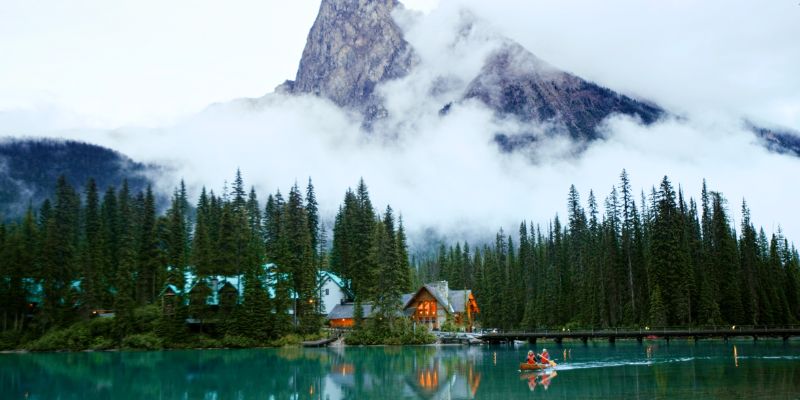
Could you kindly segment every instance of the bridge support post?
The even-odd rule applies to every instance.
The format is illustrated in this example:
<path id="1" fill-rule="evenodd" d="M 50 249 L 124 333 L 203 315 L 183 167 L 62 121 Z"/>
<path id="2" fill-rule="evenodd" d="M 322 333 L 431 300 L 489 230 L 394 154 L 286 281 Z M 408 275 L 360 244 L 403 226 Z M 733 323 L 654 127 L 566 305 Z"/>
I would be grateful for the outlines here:
<path id="1" fill-rule="evenodd" d="M 758 341 L 758 337 L 757 335 L 753 335 L 753 341 L 756 342 Z"/>
<path id="2" fill-rule="evenodd" d="M 536 345 L 537 341 L 538 340 L 534 337 L 529 337 L 528 340 L 529 343 L 535 345 Z"/>
<path id="3" fill-rule="evenodd" d="M 561 337 L 555 337 L 554 340 L 554 342 L 560 345 L 561 343 L 562 345 L 563 338 Z"/>
<path id="4" fill-rule="evenodd" d="M 587 336 L 583 336 L 582 338 L 581 336 L 581 340 L 584 345 L 586 345 L 588 341 L 588 337 Z"/>
<path id="5" fill-rule="evenodd" d="M 784 343 L 787 343 L 789 341 L 789 337 L 788 335 L 784 335 L 782 338 Z"/>
<path id="6" fill-rule="evenodd" d="M 643 337 L 641 336 L 636 336 L 636 339 L 639 344 L 642 344 L 643 342 Z"/>
<path id="7" fill-rule="evenodd" d="M 613 336 L 609 336 L 609 343 L 613 343 L 612 344 L 616 342 L 616 337 L 612 335 Z"/>

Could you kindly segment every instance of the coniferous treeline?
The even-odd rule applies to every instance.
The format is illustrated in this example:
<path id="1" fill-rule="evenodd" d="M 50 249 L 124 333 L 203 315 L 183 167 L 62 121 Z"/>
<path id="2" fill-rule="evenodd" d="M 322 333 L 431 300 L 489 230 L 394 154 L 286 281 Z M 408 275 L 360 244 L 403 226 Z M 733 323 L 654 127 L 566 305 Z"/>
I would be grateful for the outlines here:
<path id="1" fill-rule="evenodd" d="M 545 227 L 521 222 L 516 240 L 501 230 L 493 244 L 473 247 L 466 243 L 448 247 L 441 245 L 438 254 L 419 263 L 421 281 L 448 280 L 453 288 L 473 288 L 481 308 L 480 318 L 483 326 L 516 329 L 559 328 L 563 327 L 686 326 L 725 324 L 754 325 L 774 325 L 796 323 L 800 318 L 800 258 L 797 250 L 779 231 L 770 236 L 753 225 L 746 202 L 742 203 L 742 220 L 738 232 L 731 222 L 725 199 L 721 193 L 709 191 L 704 183 L 699 205 L 694 199 L 686 199 L 681 189 L 675 189 L 667 177 L 649 195 L 641 194 L 637 205 L 627 173 L 623 170 L 618 189 L 614 188 L 605 200 L 605 213 L 601 215 L 593 192 L 589 192 L 587 208 L 583 207 L 577 189 L 572 185 L 567 196 L 567 220 L 563 221 L 557 216 Z"/>
<path id="2" fill-rule="evenodd" d="M 91 179 L 80 194 L 63 177 L 58 180 L 54 197 L 14 222 L 0 225 L 0 329 L 27 334 L 29 339 L 85 318 L 94 310 L 114 310 L 112 339 L 119 343 L 128 335 L 141 332 L 142 307 L 158 305 L 157 336 L 177 342 L 186 334 L 185 318 L 216 320 L 220 334 L 250 338 L 263 342 L 294 332 L 316 333 L 322 324 L 317 287 L 318 269 L 328 269 L 340 275 L 355 299 L 357 326 L 361 326 L 365 302 L 373 304 L 372 332 L 388 336 L 408 329 L 396 317 L 402 295 L 424 282 L 447 279 L 451 288 L 473 288 L 480 307 L 479 322 L 485 327 L 516 328 L 593 327 L 734 324 L 787 324 L 800 320 L 800 256 L 779 231 L 771 236 L 751 224 L 747 203 L 743 203 L 740 229 L 733 227 L 723 195 L 704 188 L 699 203 L 677 191 L 666 177 L 657 188 L 635 200 L 627 174 L 623 171 L 620 184 L 606 199 L 603 216 L 592 191 L 585 210 L 576 187 L 569 188 L 567 221 L 556 218 L 546 227 L 521 222 L 516 240 L 501 230 L 493 243 L 477 246 L 462 243 L 445 247 L 410 268 L 403 222 L 389 206 L 381 216 L 374 209 L 364 182 L 346 193 L 335 219 L 330 245 L 322 225 L 311 180 L 303 193 L 296 183 L 285 199 L 280 191 L 270 194 L 262 208 L 254 190 L 247 192 L 238 170 L 233 184 L 220 195 L 203 189 L 195 206 L 190 205 L 184 183 L 177 188 L 165 213 L 159 215 L 152 190 L 132 193 L 127 184 L 101 192 Z M 199 283 L 219 275 L 236 278 L 243 298 L 221 296 L 215 312 L 204 305 L 207 294 Z M 162 289 L 171 284 L 180 291 L 176 311 L 160 316 Z M 33 313 L 29 299 L 34 296 L 41 302 Z"/>
<path id="3" fill-rule="evenodd" d="M 25 332 L 29 339 L 88 317 L 95 310 L 113 310 L 113 338 L 118 343 L 128 335 L 142 331 L 136 321 L 142 307 L 155 304 L 161 310 L 161 291 L 170 284 L 179 292 L 171 313 L 159 316 L 157 334 L 166 340 L 180 340 L 186 332 L 185 319 L 215 320 L 218 333 L 266 341 L 294 332 L 305 334 L 318 332 L 322 324 L 317 278 L 319 269 L 328 269 L 328 243 L 310 178 L 304 194 L 296 183 L 285 199 L 280 191 L 270 194 L 263 209 L 252 187 L 247 193 L 239 170 L 232 185 L 220 195 L 203 188 L 195 207 L 190 206 L 183 181 L 173 194 L 170 206 L 163 215 L 158 215 L 152 189 L 132 194 L 126 181 L 119 190 L 110 188 L 101 195 L 94 180 L 87 181 L 85 193 L 78 193 L 63 176 L 58 180 L 54 199 L 45 201 L 37 211 L 30 207 L 22 220 L 0 226 L 0 331 Z M 334 230 L 332 267 L 340 272 L 362 301 L 377 300 L 392 306 L 399 302 L 399 296 L 408 286 L 410 272 L 402 222 L 397 229 L 391 206 L 381 218 L 372 208 L 365 183 L 360 181 L 357 196 L 348 191 Z M 218 311 L 208 308 L 205 300 L 212 292 L 207 283 L 215 276 L 234 277 L 243 298 L 220 296 Z M 357 211 L 350 203 L 357 199 Z M 378 286 L 391 289 L 378 291 Z M 40 301 L 37 307 L 30 300 Z"/>

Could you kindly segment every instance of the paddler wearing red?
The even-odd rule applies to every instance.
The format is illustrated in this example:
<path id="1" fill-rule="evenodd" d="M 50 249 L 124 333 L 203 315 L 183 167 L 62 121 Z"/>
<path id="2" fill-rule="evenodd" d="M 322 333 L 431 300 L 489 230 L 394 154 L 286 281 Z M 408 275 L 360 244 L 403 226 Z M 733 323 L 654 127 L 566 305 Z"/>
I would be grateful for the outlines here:
<path id="1" fill-rule="evenodd" d="M 549 354 L 547 350 L 548 349 L 543 349 L 542 353 L 540 354 L 540 358 L 541 362 L 545 364 L 549 364 L 550 363 Z"/>
<path id="2" fill-rule="evenodd" d="M 533 351 L 531 350 L 530 349 L 527 355 L 527 363 L 533 365 L 531 364 L 535 364 L 535 356 Z"/>

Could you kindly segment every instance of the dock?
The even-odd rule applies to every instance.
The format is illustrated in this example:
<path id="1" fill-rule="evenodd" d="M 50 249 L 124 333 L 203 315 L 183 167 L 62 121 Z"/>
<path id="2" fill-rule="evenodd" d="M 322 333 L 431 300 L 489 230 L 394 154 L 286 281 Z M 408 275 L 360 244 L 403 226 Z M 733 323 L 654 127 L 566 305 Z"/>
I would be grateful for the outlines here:
<path id="1" fill-rule="evenodd" d="M 611 329 L 555 330 L 542 330 L 526 332 L 498 332 L 486 333 L 477 337 L 481 340 L 488 343 L 507 343 L 516 340 L 526 341 L 533 344 L 540 340 L 552 340 L 560 344 L 564 339 L 579 340 L 585 343 L 591 339 L 603 339 L 613 343 L 618 339 L 634 339 L 640 342 L 646 339 L 662 339 L 667 341 L 677 338 L 690 338 L 695 340 L 715 338 L 726 340 L 730 338 L 750 337 L 754 340 L 761 338 L 778 338 L 787 341 L 793 337 L 800 337 L 800 325 L 772 327 L 768 326 L 733 326 L 721 327 L 675 328 Z"/>
<path id="2" fill-rule="evenodd" d="M 332 338 L 328 338 L 312 341 L 303 341 L 302 344 L 303 347 L 325 347 L 334 342 L 339 338 L 336 337 L 330 337 Z"/>

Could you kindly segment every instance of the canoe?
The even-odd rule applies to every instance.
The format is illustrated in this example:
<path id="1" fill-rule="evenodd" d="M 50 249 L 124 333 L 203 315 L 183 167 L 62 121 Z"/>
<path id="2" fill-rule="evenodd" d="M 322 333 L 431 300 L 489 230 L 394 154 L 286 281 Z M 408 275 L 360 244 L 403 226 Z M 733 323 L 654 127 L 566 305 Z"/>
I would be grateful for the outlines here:
<path id="1" fill-rule="evenodd" d="M 545 369 L 550 367 L 550 365 L 544 364 L 535 364 L 521 363 L 519 369 L 523 371 L 528 370 L 540 370 Z"/>

